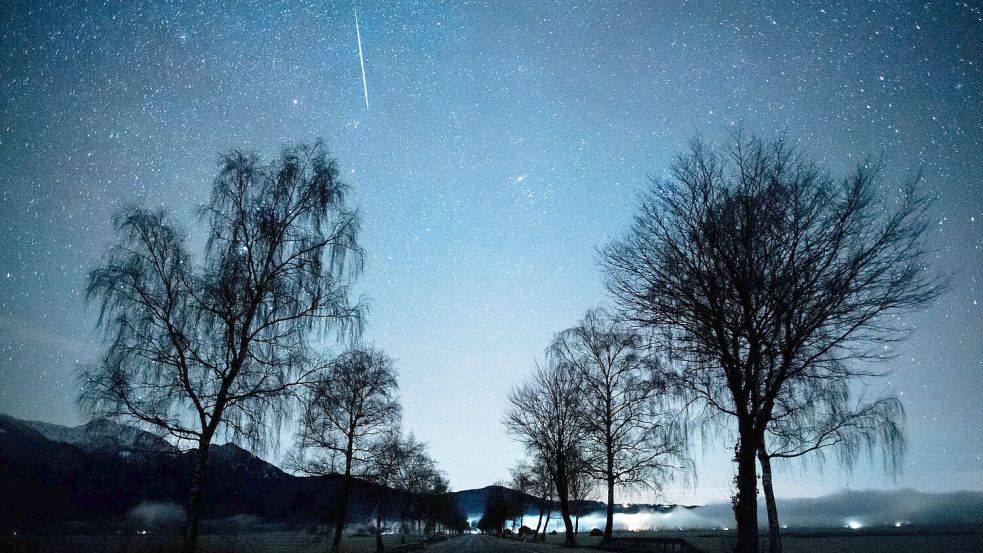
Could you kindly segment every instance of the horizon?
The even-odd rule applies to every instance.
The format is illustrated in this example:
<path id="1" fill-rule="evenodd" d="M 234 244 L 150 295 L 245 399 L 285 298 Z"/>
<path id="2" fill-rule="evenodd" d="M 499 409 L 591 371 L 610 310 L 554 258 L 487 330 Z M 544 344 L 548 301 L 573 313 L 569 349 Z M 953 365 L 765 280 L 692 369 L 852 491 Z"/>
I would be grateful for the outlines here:
<path id="1" fill-rule="evenodd" d="M 856 489 L 844 488 L 831 490 L 816 496 L 777 496 L 783 502 L 789 502 L 828 499 L 854 494 L 866 495 L 871 494 L 915 494 L 925 496 L 948 497 L 964 494 L 979 494 L 983 500 L 983 489 L 963 489 L 948 491 L 929 491 L 906 487 L 896 487 L 892 488 L 872 488 Z M 623 501 L 616 501 L 617 514 L 624 514 L 623 509 L 658 507 L 673 507 L 690 508 L 727 506 L 727 502 L 691 503 L 671 503 L 656 501 L 645 502 Z M 290 470 L 280 462 L 268 459 L 234 442 L 218 440 L 212 445 L 217 447 L 230 445 L 272 465 L 286 474 L 301 478 L 317 478 L 325 475 L 312 475 Z M 19 419 L 1 411 L 0 418 L 9 417 L 19 421 L 56 426 L 60 428 L 77 429 L 100 420 L 109 420 L 114 423 L 135 428 L 139 427 L 106 419 L 96 418 L 76 426 L 68 426 L 46 421 Z M 484 491 L 491 488 L 507 489 L 519 493 L 526 494 L 509 486 L 509 482 L 495 482 L 473 488 L 461 489 L 451 489 L 449 493 L 454 494 Z M 580 517 L 582 518 L 601 512 L 605 503 L 604 498 L 586 498 L 585 502 L 598 504 L 597 508 Z M 183 454 L 194 449 L 178 448 Z M 562 528 L 562 521 L 556 521 L 557 528 Z M 174 446 L 174 441 L 163 438 Z M 335 476 L 343 476 L 338 473 L 331 473 Z M 758 509 L 764 509 L 763 502 Z M 481 513 L 468 513 L 472 515 Z M 534 512 L 530 510 L 526 514 Z"/>
<path id="2" fill-rule="evenodd" d="M 983 64 L 979 58 L 980 14 L 960 5 L 784 6 L 720 10 L 707 6 L 606 5 L 572 4 L 566 10 L 517 2 L 494 6 L 358 5 L 358 37 L 351 15 L 356 3 L 265 6 L 242 12 L 211 3 L 199 14 L 183 3 L 82 6 L 51 3 L 12 5 L 0 25 L 0 109 L 6 120 L 0 138 L 0 402 L 13 417 L 70 425 L 84 422 L 76 406 L 76 368 L 96 360 L 103 348 L 95 328 L 96 308 L 83 305 L 85 278 L 113 239 L 110 216 L 128 202 L 165 207 L 186 227 L 199 254 L 203 232 L 190 214 L 207 200 L 219 153 L 243 147 L 270 161 L 283 146 L 323 137 L 362 213 L 366 268 L 355 289 L 371 300 L 364 342 L 392 354 L 398 368 L 404 427 L 426 443 L 455 490 L 477 489 L 508 476 L 508 466 L 525 455 L 502 425 L 509 389 L 530 375 L 553 334 L 576 323 L 588 308 L 609 303 L 595 251 L 627 231 L 649 179 L 666 177 L 670 161 L 697 134 L 717 143 L 736 125 L 766 137 L 785 133 L 811 157 L 840 176 L 865 156 L 883 156 L 887 188 L 921 168 L 926 191 L 937 198 L 929 234 L 938 270 L 955 275 L 952 289 L 929 308 L 903 319 L 912 334 L 893 351 L 895 360 L 872 367 L 892 371 L 868 392 L 897 392 L 907 412 L 908 455 L 896 481 L 873 459 L 862 458 L 853 470 L 796 463 L 776 469 L 776 492 L 780 498 L 821 497 L 842 489 L 983 491 L 983 305 Z M 724 436 L 693 445 L 697 482 L 672 482 L 646 503 L 727 502 L 733 491 L 732 443 Z M 339 345 L 324 339 L 325 350 L 339 352 Z"/>

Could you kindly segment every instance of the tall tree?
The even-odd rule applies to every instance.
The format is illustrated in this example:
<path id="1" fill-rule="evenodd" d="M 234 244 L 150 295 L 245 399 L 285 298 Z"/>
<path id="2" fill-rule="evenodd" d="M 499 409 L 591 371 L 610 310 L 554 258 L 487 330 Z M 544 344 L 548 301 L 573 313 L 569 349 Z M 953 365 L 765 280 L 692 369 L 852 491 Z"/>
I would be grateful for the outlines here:
<path id="1" fill-rule="evenodd" d="M 898 197 L 884 198 L 877 188 L 878 164 L 866 163 L 841 182 L 797 153 L 784 140 L 766 141 L 737 134 L 729 147 L 721 152 L 698 140 L 673 165 L 670 178 L 644 195 L 631 232 L 605 249 L 608 288 L 620 304 L 624 315 L 638 325 L 655 330 L 679 363 L 678 384 L 708 407 L 732 418 L 737 427 L 735 516 L 738 527 L 738 551 L 758 552 L 756 457 L 778 404 L 791 383 L 809 382 L 821 389 L 825 382 L 856 381 L 872 374 L 860 361 L 877 359 L 883 343 L 904 337 L 899 315 L 922 306 L 940 294 L 942 282 L 930 271 L 924 239 L 929 200 L 917 192 L 916 181 L 902 186 Z"/>
<path id="2" fill-rule="evenodd" d="M 235 151 L 223 156 L 209 203 L 200 209 L 200 219 L 207 227 L 207 243 L 200 262 L 195 262 L 183 233 L 161 209 L 127 208 L 113 220 L 120 242 L 110 248 L 101 266 L 89 273 L 86 299 L 100 304 L 98 323 L 105 333 L 107 348 L 99 364 L 81 371 L 79 405 L 91 416 L 124 418 L 197 447 L 183 547 L 185 553 L 196 550 L 210 445 L 217 433 L 259 447 L 282 420 L 285 400 L 311 370 L 307 337 L 314 328 L 361 329 L 361 308 L 349 301 L 348 283 L 361 268 L 362 253 L 357 243 L 358 216 L 345 205 L 346 186 L 339 180 L 337 164 L 319 143 L 285 149 L 277 160 L 264 166 L 257 156 Z"/>
<path id="3" fill-rule="evenodd" d="M 530 380 L 512 390 L 509 396 L 511 406 L 505 416 L 505 424 L 514 437 L 523 443 L 529 452 L 542 457 L 555 486 L 565 527 L 565 546 L 576 546 L 576 541 L 571 518 L 569 480 L 571 467 L 584 438 L 584 427 L 580 411 L 580 384 L 575 375 L 551 355 L 547 355 L 547 364 L 536 371 Z"/>
<path id="4" fill-rule="evenodd" d="M 349 350 L 330 362 L 310 386 L 301 423 L 299 439 L 298 468 L 310 474 L 340 474 L 342 478 L 341 489 L 333 512 L 334 534 L 331 544 L 331 551 L 338 552 L 347 518 L 349 498 L 353 477 L 371 474 L 373 467 L 373 456 L 376 452 L 376 440 L 397 422 L 400 414 L 400 405 L 398 401 L 396 371 L 390 358 L 380 351 L 360 348 Z"/>
<path id="5" fill-rule="evenodd" d="M 648 353 L 641 336 L 603 310 L 590 310 L 579 324 L 557 335 L 552 345 L 553 354 L 581 381 L 581 397 L 586 432 L 583 461 L 586 470 L 605 483 L 607 500 L 606 523 L 602 543 L 609 543 L 612 537 L 615 491 L 618 487 L 630 488 L 639 487 L 657 488 L 678 469 L 687 466 L 686 439 L 679 423 L 678 410 L 669 409 L 671 394 L 656 358 Z"/>

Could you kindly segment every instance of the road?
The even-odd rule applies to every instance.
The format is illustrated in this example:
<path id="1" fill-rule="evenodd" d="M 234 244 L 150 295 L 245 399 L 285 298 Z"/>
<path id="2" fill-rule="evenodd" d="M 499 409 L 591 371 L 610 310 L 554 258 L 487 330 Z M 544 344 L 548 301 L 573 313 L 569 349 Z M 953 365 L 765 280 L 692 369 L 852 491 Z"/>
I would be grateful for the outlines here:
<path id="1" fill-rule="evenodd" d="M 455 538 L 427 547 L 428 552 L 453 553 L 539 553 L 543 549 L 535 549 L 531 547 L 545 547 L 540 545 L 531 546 L 512 540 L 505 540 L 483 535 L 469 535 Z"/>

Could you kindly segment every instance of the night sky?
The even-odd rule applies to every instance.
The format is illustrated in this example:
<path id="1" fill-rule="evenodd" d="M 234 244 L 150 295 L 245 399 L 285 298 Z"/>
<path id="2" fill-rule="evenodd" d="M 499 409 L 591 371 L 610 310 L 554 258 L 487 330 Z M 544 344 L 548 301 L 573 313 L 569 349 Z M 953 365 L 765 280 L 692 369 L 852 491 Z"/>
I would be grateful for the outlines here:
<path id="1" fill-rule="evenodd" d="M 521 451 L 500 424 L 509 388 L 530 373 L 553 333 L 575 323 L 587 308 L 606 301 L 595 249 L 626 230 L 648 178 L 664 176 L 672 155 L 697 133 L 716 141 L 736 125 L 767 136 L 786 131 L 812 157 L 841 174 L 868 154 L 884 155 L 887 189 L 922 167 L 927 191 L 937 196 L 931 237 L 940 270 L 953 273 L 953 289 L 930 309 L 906 319 L 915 332 L 871 391 L 900 393 L 908 413 L 910 449 L 904 473 L 895 483 L 874 463 L 863 462 L 852 474 L 792 466 L 777 478 L 780 496 L 818 495 L 840 489 L 911 487 L 927 491 L 983 488 L 983 93 L 983 21 L 979 4 L 956 2 L 905 4 L 786 2 L 722 6 L 701 3 L 433 2 L 56 2 L 0 0 L 0 411 L 20 417 L 76 425 L 74 367 L 99 357 L 94 308 L 86 308 L 80 293 L 111 237 L 110 216 L 127 202 L 167 206 L 201 244 L 192 209 L 207 199 L 220 152 L 241 147 L 271 157 L 285 144 L 323 137 L 340 164 L 363 215 L 367 268 L 357 288 L 372 301 L 366 340 L 397 358 L 406 425 L 430 446 L 456 490 L 483 486 L 503 477 Z M 731 495 L 731 452 L 723 441 L 694 449 L 699 473 L 696 484 L 669 486 L 665 500 L 722 501 Z M 365 106 L 353 12 L 358 7 L 369 105 Z"/>

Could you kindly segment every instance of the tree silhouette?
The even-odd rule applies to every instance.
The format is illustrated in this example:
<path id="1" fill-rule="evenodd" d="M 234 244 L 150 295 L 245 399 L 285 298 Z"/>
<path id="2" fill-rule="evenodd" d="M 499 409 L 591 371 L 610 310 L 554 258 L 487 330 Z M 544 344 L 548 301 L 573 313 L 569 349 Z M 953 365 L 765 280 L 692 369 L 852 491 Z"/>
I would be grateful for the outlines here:
<path id="1" fill-rule="evenodd" d="M 595 492 L 598 481 L 590 469 L 590 464 L 582 455 L 578 455 L 571 464 L 569 482 L 571 514 L 574 518 L 574 533 L 579 534 L 579 519 L 583 516 L 589 514 L 591 510 L 587 502 Z"/>
<path id="2" fill-rule="evenodd" d="M 383 526 L 387 518 L 391 501 L 389 489 L 396 493 L 406 492 L 407 471 L 415 459 L 426 456 L 424 444 L 416 440 L 412 434 L 404 438 L 401 429 L 398 425 L 393 425 L 384 431 L 382 435 L 372 446 L 371 465 L 365 478 L 385 488 L 380 491 L 376 506 L 376 553 L 384 553 L 385 549 L 382 539 Z"/>
<path id="3" fill-rule="evenodd" d="M 688 466 L 686 455 L 686 440 L 676 411 L 669 409 L 670 390 L 655 357 L 646 351 L 642 337 L 602 310 L 590 310 L 578 325 L 557 335 L 550 350 L 580 380 L 582 417 L 586 432 L 584 442 L 583 469 L 605 483 L 607 506 L 603 543 L 609 543 L 612 537 L 616 487 L 640 487 L 657 488 L 677 470 Z"/>
<path id="4" fill-rule="evenodd" d="M 852 402 L 848 382 L 837 383 L 825 382 L 823 387 L 807 386 L 793 387 L 794 393 L 783 394 L 777 402 L 773 417 L 758 452 L 758 457 L 762 472 L 762 486 L 765 498 L 769 527 L 769 552 L 776 553 L 782 552 L 781 529 L 773 487 L 772 472 L 772 460 L 788 461 L 808 455 L 821 464 L 830 451 L 840 465 L 850 470 L 863 452 L 871 454 L 879 447 L 885 470 L 896 475 L 906 448 L 906 441 L 903 429 L 905 415 L 902 404 L 896 397 L 888 396 L 871 401 Z"/>
<path id="5" fill-rule="evenodd" d="M 879 165 L 867 162 L 840 183 L 806 160 L 782 139 L 769 142 L 737 133 L 728 149 L 720 152 L 698 140 L 673 165 L 669 181 L 657 183 L 643 199 L 631 231 L 604 251 L 608 287 L 630 322 L 653 331 L 680 368 L 676 383 L 708 409 L 731 417 L 737 427 L 735 516 L 738 524 L 737 549 L 743 553 L 758 552 L 756 457 L 778 404 L 793 386 L 808 384 L 819 389 L 873 375 L 862 361 L 877 360 L 884 351 L 879 346 L 905 336 L 897 315 L 921 307 L 941 293 L 942 281 L 927 270 L 926 212 L 931 202 L 917 192 L 916 180 L 903 186 L 897 198 L 884 199 L 877 189 Z"/>
<path id="6" fill-rule="evenodd" d="M 544 522 L 544 514 L 546 518 L 546 527 L 548 525 L 555 495 L 555 486 L 544 458 L 537 453 L 533 453 L 528 461 L 520 461 L 512 470 L 514 488 L 527 493 L 536 499 L 534 503 L 537 507 L 539 512 L 536 526 L 533 532 L 534 541 L 539 539 L 539 532 Z M 545 541 L 546 532 L 545 527 L 541 538 Z"/>
<path id="7" fill-rule="evenodd" d="M 307 338 L 313 329 L 361 330 L 361 308 L 349 302 L 348 284 L 361 268 L 362 253 L 357 243 L 358 215 L 345 205 L 346 186 L 338 178 L 337 164 L 320 143 L 285 149 L 276 161 L 263 166 L 257 157 L 237 151 L 224 155 L 208 204 L 199 209 L 200 220 L 207 225 L 207 242 L 200 263 L 191 254 L 184 233 L 170 221 L 164 210 L 130 207 L 113 220 L 121 241 L 110 248 L 101 266 L 89 273 L 86 299 L 100 304 L 98 324 L 105 333 L 106 349 L 99 365 L 81 370 L 79 404 L 88 415 L 127 419 L 197 447 L 183 551 L 195 551 L 202 512 L 202 497 L 210 445 L 217 433 L 258 447 L 277 429 L 287 411 L 284 402 L 312 371 Z"/>
<path id="8" fill-rule="evenodd" d="M 309 386 L 298 440 L 299 454 L 295 465 L 308 474 L 340 474 L 342 478 L 341 489 L 335 505 L 332 551 L 338 551 L 347 517 L 349 498 L 353 476 L 366 476 L 371 474 L 378 441 L 397 422 L 400 415 L 400 406 L 397 396 L 396 372 L 391 359 L 380 351 L 361 348 L 348 351 L 331 361 Z"/>
<path id="9" fill-rule="evenodd" d="M 513 494 L 513 498 L 520 528 L 524 523 L 524 517 L 532 503 L 529 498 L 535 498 L 536 486 L 535 476 L 531 466 L 528 462 L 520 461 L 510 468 L 510 479 L 507 486 L 519 493 Z"/>
<path id="10" fill-rule="evenodd" d="M 530 453 L 541 457 L 555 486 L 566 533 L 565 544 L 573 547 L 576 543 L 570 508 L 570 480 L 572 465 L 583 442 L 585 431 L 580 411 L 580 385 L 575 375 L 549 354 L 546 365 L 538 369 L 529 381 L 513 389 L 508 396 L 511 406 L 505 416 L 505 424 L 511 433 L 522 442 Z"/>

